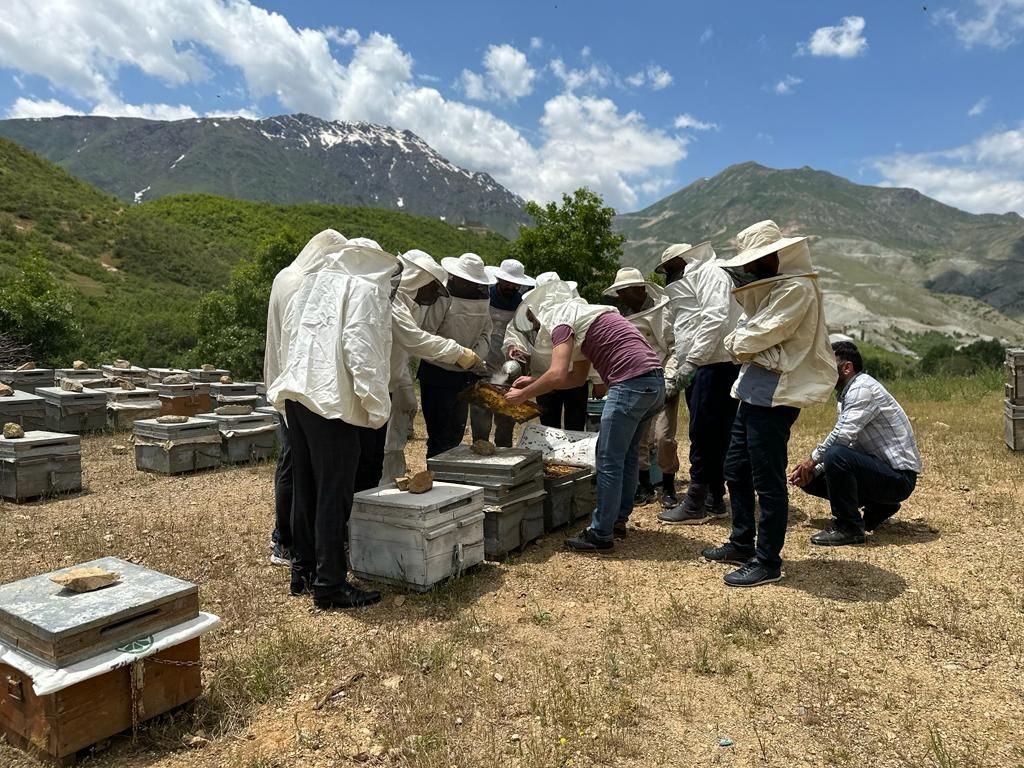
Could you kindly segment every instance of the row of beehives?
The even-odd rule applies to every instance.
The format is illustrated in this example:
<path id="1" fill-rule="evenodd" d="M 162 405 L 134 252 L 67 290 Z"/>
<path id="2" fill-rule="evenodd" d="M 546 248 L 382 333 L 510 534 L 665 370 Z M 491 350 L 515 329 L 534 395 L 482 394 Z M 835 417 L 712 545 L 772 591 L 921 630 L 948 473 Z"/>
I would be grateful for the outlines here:
<path id="1" fill-rule="evenodd" d="M 1005 386 L 1004 417 L 1004 434 L 1005 442 L 1012 451 L 1024 451 L 1024 348 L 1007 349 L 1006 362 L 1007 382 Z"/>

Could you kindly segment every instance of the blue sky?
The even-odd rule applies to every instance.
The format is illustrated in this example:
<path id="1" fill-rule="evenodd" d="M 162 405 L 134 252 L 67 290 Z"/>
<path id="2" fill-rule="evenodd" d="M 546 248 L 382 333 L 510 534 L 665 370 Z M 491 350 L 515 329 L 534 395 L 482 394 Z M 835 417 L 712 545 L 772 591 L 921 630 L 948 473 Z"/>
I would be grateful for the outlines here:
<path id="1" fill-rule="evenodd" d="M 486 171 L 524 197 L 549 199 L 586 183 L 621 210 L 636 210 L 702 176 L 713 175 L 732 163 L 753 160 L 775 167 L 813 166 L 865 183 L 907 185 L 969 211 L 1024 211 L 1024 0 L 964 0 L 960 3 L 803 1 L 779 3 L 549 2 L 284 2 L 232 0 L 8 0 L 0 31 L 0 115 L 47 116 L 71 112 L 173 118 L 232 113 L 258 117 L 303 110 L 325 118 L 369 120 L 411 129 L 463 167 Z"/>

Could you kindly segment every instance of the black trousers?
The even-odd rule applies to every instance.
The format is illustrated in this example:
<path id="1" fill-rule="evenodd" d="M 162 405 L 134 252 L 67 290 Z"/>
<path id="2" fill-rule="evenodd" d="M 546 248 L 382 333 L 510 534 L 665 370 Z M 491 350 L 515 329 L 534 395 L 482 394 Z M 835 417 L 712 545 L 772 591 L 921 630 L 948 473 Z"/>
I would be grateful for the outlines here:
<path id="1" fill-rule="evenodd" d="M 290 432 L 294 488 L 293 527 L 293 575 L 311 579 L 314 594 L 330 594 L 346 582 L 348 565 L 345 547 L 347 540 L 347 525 L 352 509 L 355 479 L 361 451 L 361 429 L 338 419 L 325 419 L 296 402 L 287 401 L 286 411 Z"/>
<path id="2" fill-rule="evenodd" d="M 274 483 L 275 505 L 275 527 L 271 538 L 273 543 L 290 550 L 292 545 L 293 470 L 290 443 L 288 435 L 288 429 L 282 421 L 278 431 L 279 449 Z"/>
<path id="3" fill-rule="evenodd" d="M 822 462 L 826 471 L 802 489 L 809 494 L 829 500 L 834 524 L 842 530 L 863 534 L 865 527 L 873 529 L 898 511 L 901 503 L 909 497 L 916 487 L 917 474 L 909 470 L 895 470 L 884 461 L 846 446 L 833 445 L 825 452 Z M 859 508 L 864 507 L 863 519 Z"/>
<path id="4" fill-rule="evenodd" d="M 555 390 L 551 392 L 537 397 L 537 402 L 542 410 L 540 421 L 543 426 L 575 431 L 585 430 L 587 414 L 588 385 L 584 384 L 579 387 L 563 390 Z"/>
<path id="5" fill-rule="evenodd" d="M 756 406 L 741 402 L 738 407 L 726 460 L 725 475 L 728 485 L 732 510 L 732 529 L 730 540 L 737 548 L 749 551 L 763 565 L 772 569 L 781 567 L 781 556 L 788 520 L 788 490 L 787 483 L 788 445 L 792 427 L 799 415 L 799 409 L 785 406 L 770 407 Z M 755 522 L 755 494 L 760 503 L 760 516 Z"/>
<path id="6" fill-rule="evenodd" d="M 689 413 L 690 467 L 690 490 L 696 493 L 709 494 L 716 499 L 721 499 L 725 492 L 724 466 L 738 403 L 731 395 L 731 389 L 739 373 L 739 365 L 725 362 L 699 367 L 685 393 Z"/>
<path id="7" fill-rule="evenodd" d="M 387 430 L 387 423 L 383 427 L 375 429 L 369 428 L 360 428 L 360 436 L 361 450 L 356 475 L 354 489 L 356 493 L 361 491 L 378 487 L 382 476 Z"/>
<path id="8" fill-rule="evenodd" d="M 452 371 L 421 361 L 418 368 L 417 376 L 420 382 L 421 408 L 427 430 L 427 459 L 462 444 L 464 438 L 469 414 L 469 405 L 457 396 L 480 377 L 464 372 Z"/>

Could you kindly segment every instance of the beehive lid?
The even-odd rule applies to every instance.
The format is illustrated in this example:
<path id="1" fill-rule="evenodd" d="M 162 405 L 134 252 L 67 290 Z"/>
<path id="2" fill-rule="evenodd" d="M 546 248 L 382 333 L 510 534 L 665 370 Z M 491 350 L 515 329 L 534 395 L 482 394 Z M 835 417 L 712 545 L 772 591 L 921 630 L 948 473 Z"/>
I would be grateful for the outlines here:
<path id="1" fill-rule="evenodd" d="M 186 384 L 168 384 L 160 383 L 155 386 L 159 396 L 168 397 L 188 396 L 196 394 L 209 394 L 211 385 L 206 382 L 193 382 Z"/>
<path id="2" fill-rule="evenodd" d="M 210 388 L 211 394 L 215 396 L 257 396 L 257 385 L 253 382 L 244 382 L 240 383 L 224 384 L 217 382 L 210 382 Z"/>
<path id="3" fill-rule="evenodd" d="M 11 396 L 0 398 L 0 412 L 8 412 L 34 406 L 38 407 L 43 405 L 43 398 L 39 395 L 27 393 L 20 390 L 14 390 Z"/>
<path id="4" fill-rule="evenodd" d="M 108 402 L 122 402 L 136 400 L 155 400 L 157 397 L 157 390 L 149 388 L 137 388 L 133 390 L 125 390 L 119 387 L 104 387 L 96 390 L 105 393 Z"/>
<path id="5" fill-rule="evenodd" d="M 53 380 L 55 375 L 54 369 L 47 369 L 35 368 L 37 369 L 18 370 L 8 369 L 0 370 L 0 382 L 31 382 L 45 380 Z"/>
<path id="6" fill-rule="evenodd" d="M 512 480 L 539 473 L 541 466 L 541 451 L 515 448 L 497 448 L 495 455 L 483 456 L 475 454 L 469 445 L 461 445 L 427 460 L 428 468 L 436 471 L 469 476 L 478 475 L 502 478 Z"/>
<path id="7" fill-rule="evenodd" d="M 105 405 L 107 399 L 106 393 L 99 390 L 86 388 L 79 392 L 65 390 L 59 387 L 38 387 L 35 392 L 47 402 L 57 404 L 64 403 Z"/>
<path id="8" fill-rule="evenodd" d="M 268 426 L 277 426 L 277 416 L 254 412 L 250 414 L 224 415 L 213 413 L 198 414 L 198 418 L 216 421 L 221 430 L 236 429 L 253 429 Z"/>
<path id="9" fill-rule="evenodd" d="M 423 515 L 431 512 L 466 507 L 472 509 L 481 507 L 483 503 L 483 490 L 478 487 L 435 481 L 432 490 L 421 494 L 415 494 L 400 490 L 393 486 L 367 490 L 354 495 L 354 506 L 380 513 L 400 516 Z"/>
<path id="10" fill-rule="evenodd" d="M 1006 417 L 1015 420 L 1019 419 L 1024 420 L 1024 405 L 1016 405 L 1008 399 L 1004 401 L 1004 413 Z"/>
<path id="11" fill-rule="evenodd" d="M 146 437 L 159 440 L 177 440 L 202 437 L 218 436 L 218 423 L 208 419 L 191 417 L 187 422 L 177 423 L 162 423 L 155 419 L 136 420 L 133 424 L 133 434 L 140 437 Z"/>
<path id="12" fill-rule="evenodd" d="M 80 452 L 80 437 L 76 435 L 37 430 L 26 432 L 24 438 L 10 439 L 0 436 L 0 459 L 8 460 L 43 455 L 68 455 Z"/>
<path id="13" fill-rule="evenodd" d="M 149 375 L 161 378 L 172 375 L 181 375 L 189 373 L 187 370 L 174 368 L 148 368 L 147 371 Z"/>
<path id="14" fill-rule="evenodd" d="M 211 377 L 218 379 L 222 376 L 230 376 L 230 371 L 225 369 L 206 370 L 200 369 L 188 369 L 188 372 L 194 377 L 203 377 L 208 379 Z"/>
<path id="15" fill-rule="evenodd" d="M 103 372 L 116 376 L 131 376 L 146 375 L 147 370 L 138 366 L 133 365 L 128 368 L 118 368 L 111 364 L 107 365 L 102 365 L 101 368 Z"/>
<path id="16" fill-rule="evenodd" d="M 281 414 L 274 406 L 266 406 L 257 407 L 254 412 L 271 416 L 279 422 L 281 421 Z"/>
<path id="17" fill-rule="evenodd" d="M 58 379 L 68 378 L 73 380 L 88 379 L 102 379 L 103 375 L 102 371 L 96 368 L 80 369 L 65 369 L 55 369 L 55 377 Z"/>

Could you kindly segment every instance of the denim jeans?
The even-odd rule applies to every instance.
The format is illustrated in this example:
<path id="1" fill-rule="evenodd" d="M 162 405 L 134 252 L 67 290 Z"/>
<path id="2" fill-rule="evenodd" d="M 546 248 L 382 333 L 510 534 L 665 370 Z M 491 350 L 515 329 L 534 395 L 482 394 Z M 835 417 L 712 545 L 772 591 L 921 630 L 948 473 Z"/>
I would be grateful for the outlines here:
<path id="1" fill-rule="evenodd" d="M 665 398 L 664 378 L 660 370 L 609 386 L 598 437 L 596 459 L 597 481 L 597 506 L 593 514 L 590 528 L 597 538 L 608 540 L 613 538 L 615 521 L 626 521 L 632 510 L 639 474 L 639 443 L 649 423 L 663 407 Z"/>
<path id="2" fill-rule="evenodd" d="M 834 523 L 838 528 L 855 533 L 864 533 L 865 523 L 876 525 L 894 514 L 900 503 L 908 498 L 916 487 L 917 474 L 909 470 L 896 470 L 880 459 L 846 446 L 833 445 L 826 452 L 822 462 L 826 470 L 803 489 L 806 493 L 829 500 Z M 864 507 L 864 519 L 861 515 L 859 507 Z"/>
<path id="3" fill-rule="evenodd" d="M 788 492 L 787 481 L 788 445 L 791 428 L 801 412 L 797 408 L 785 406 L 767 407 L 741 402 L 733 425 L 731 440 L 726 459 L 725 472 L 732 508 L 732 530 L 729 542 L 755 556 L 762 565 L 774 569 L 781 568 L 781 553 L 784 543 L 788 518 Z M 755 520 L 755 493 L 760 503 L 760 517 Z"/>

